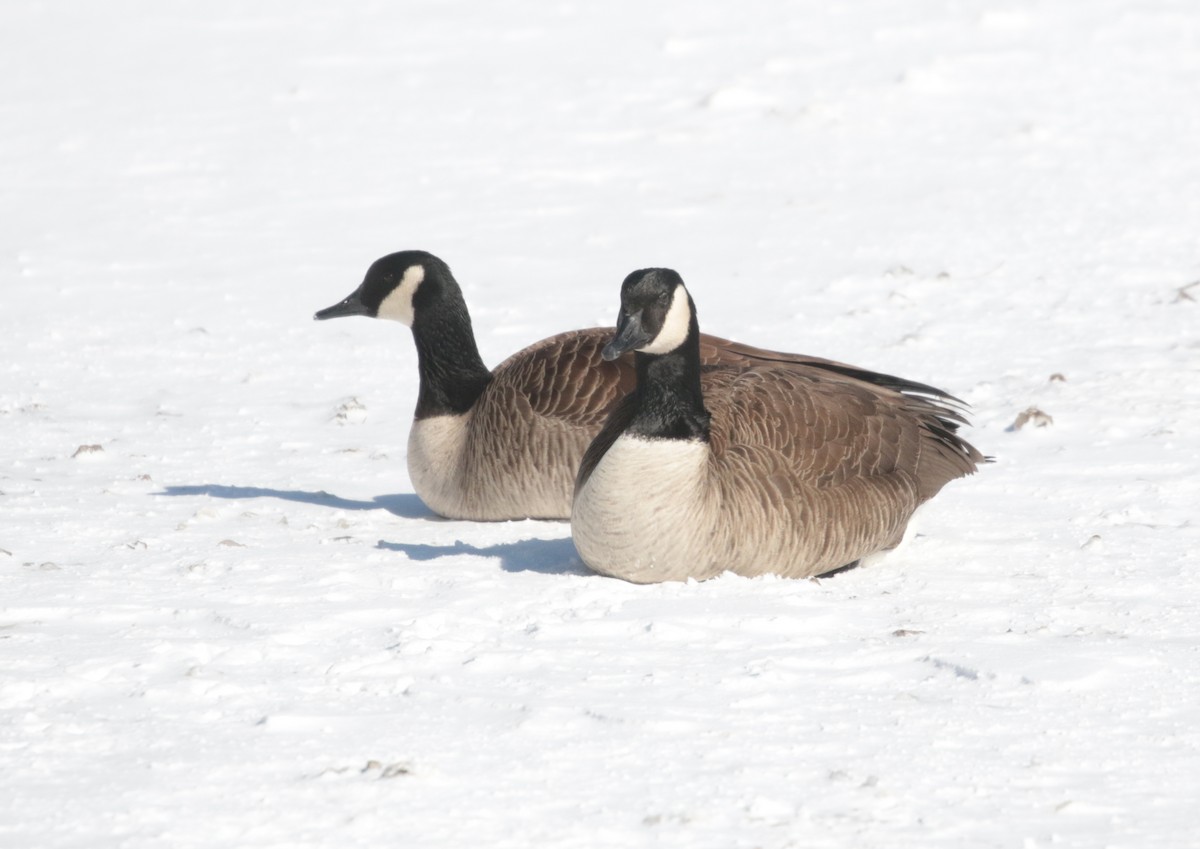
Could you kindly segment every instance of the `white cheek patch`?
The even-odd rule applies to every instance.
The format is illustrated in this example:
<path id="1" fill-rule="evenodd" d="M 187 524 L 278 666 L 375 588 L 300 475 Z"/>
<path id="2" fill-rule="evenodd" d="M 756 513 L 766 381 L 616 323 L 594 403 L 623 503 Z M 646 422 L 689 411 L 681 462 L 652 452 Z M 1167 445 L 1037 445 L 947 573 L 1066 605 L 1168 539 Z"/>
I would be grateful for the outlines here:
<path id="1" fill-rule="evenodd" d="M 687 294 L 683 285 L 677 285 L 672 295 L 672 301 L 661 329 L 655 338 L 647 345 L 637 350 L 650 354 L 664 354 L 674 350 L 684 343 L 688 335 L 691 317 Z"/>
<path id="2" fill-rule="evenodd" d="M 418 288 L 425 278 L 425 267 L 421 265 L 412 265 L 405 270 L 400 282 L 382 301 L 377 312 L 378 318 L 398 321 L 411 328 L 414 316 L 413 299 Z"/>

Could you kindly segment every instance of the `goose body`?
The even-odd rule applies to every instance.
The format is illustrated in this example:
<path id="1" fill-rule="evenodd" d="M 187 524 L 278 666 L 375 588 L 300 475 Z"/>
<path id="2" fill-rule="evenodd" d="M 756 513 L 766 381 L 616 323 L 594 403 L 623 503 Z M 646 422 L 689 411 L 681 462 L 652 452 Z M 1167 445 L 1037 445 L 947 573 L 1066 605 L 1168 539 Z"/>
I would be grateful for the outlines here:
<path id="1" fill-rule="evenodd" d="M 639 583 L 709 578 L 728 570 L 748 577 L 768 573 L 794 578 L 824 574 L 898 544 L 914 511 L 952 479 L 972 473 L 984 457 L 955 433 L 962 420 L 951 397 L 932 387 L 830 361 L 733 345 L 722 361 L 704 361 L 693 302 L 677 273 L 665 268 L 631 273 L 622 286 L 622 308 L 616 335 L 603 353 L 608 358 L 636 350 L 637 389 L 619 404 L 581 462 L 571 520 L 573 538 L 583 560 L 595 571 Z"/>
<path id="2" fill-rule="evenodd" d="M 580 458 L 615 404 L 632 387 L 633 373 L 629 362 L 605 363 L 599 355 L 612 331 L 596 328 L 555 335 L 511 356 L 492 371 L 492 378 L 468 410 L 422 416 L 419 407 L 408 438 L 408 469 L 415 491 L 434 512 L 446 517 L 487 521 L 525 518 L 568 519 L 571 494 Z"/>

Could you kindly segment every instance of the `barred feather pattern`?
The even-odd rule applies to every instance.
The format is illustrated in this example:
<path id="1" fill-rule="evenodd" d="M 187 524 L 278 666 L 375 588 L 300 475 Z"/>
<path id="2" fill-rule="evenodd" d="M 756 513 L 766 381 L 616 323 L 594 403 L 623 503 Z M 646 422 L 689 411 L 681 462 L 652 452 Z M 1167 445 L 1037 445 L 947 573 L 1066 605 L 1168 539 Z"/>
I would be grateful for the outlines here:
<path id="1" fill-rule="evenodd" d="M 452 518 L 488 521 L 526 518 L 569 519 L 574 481 L 583 454 L 620 398 L 632 390 L 636 380 L 631 358 L 611 363 L 602 360 L 600 353 L 613 331 L 604 327 L 561 334 L 544 340 L 510 357 L 493 370 L 492 379 L 471 409 L 464 414 L 436 416 L 415 421 L 409 437 L 409 472 L 416 492 L 434 512 Z"/>
<path id="2" fill-rule="evenodd" d="M 708 442 L 636 438 L 623 433 L 633 413 L 630 401 L 617 410 L 585 456 L 577 483 L 573 535 L 583 560 L 596 571 L 636 582 L 709 578 L 726 570 L 748 576 L 770 573 L 790 577 L 817 576 L 898 544 L 914 511 L 951 480 L 972 473 L 985 458 L 955 432 L 964 419 L 960 402 L 932 387 L 815 358 L 769 352 L 710 337 L 702 342 L 702 389 L 712 423 Z"/>

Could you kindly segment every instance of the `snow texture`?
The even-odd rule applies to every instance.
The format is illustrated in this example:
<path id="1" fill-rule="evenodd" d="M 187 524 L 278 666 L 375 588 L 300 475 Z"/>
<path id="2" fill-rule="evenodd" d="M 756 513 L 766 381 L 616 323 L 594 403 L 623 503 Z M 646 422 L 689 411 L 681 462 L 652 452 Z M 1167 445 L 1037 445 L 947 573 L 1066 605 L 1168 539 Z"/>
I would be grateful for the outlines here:
<path id="1" fill-rule="evenodd" d="M 7 847 L 713 847 L 1190 847 L 1200 833 L 1200 624 L 1200 7 L 1186 0 L 822 2 L 388 3 L 8 0 L 0 19 L 0 845 Z M 942 491 L 905 546 L 869 567 L 817 582 L 722 577 L 706 583 L 634 586 L 590 574 L 575 555 L 566 523 L 476 524 L 435 519 L 411 492 L 403 454 L 418 382 L 410 333 L 397 323 L 310 317 L 350 293 L 374 258 L 401 248 L 426 248 L 449 261 L 463 285 L 487 363 L 557 331 L 612 322 L 621 279 L 636 267 L 671 265 L 689 282 L 704 330 L 761 346 L 830 357 L 944 387 L 974 406 L 971 439 L 998 462 Z"/>

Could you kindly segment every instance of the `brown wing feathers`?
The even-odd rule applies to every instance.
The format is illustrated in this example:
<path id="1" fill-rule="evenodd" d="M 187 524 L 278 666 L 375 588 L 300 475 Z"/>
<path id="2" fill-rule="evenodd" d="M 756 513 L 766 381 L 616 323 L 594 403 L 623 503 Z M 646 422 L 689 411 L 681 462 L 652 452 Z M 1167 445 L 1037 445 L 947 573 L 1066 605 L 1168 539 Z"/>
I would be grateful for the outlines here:
<path id="1" fill-rule="evenodd" d="M 701 335 L 701 363 L 709 368 L 738 363 L 749 371 L 753 365 L 774 366 L 797 378 L 805 376 L 812 382 L 779 389 L 781 393 L 812 397 L 789 411 L 798 425 L 801 416 L 807 429 L 815 424 L 816 398 L 825 398 L 822 415 L 828 417 L 839 411 L 853 411 L 878 432 L 873 438 L 863 441 L 878 462 L 886 464 L 886 453 L 878 453 L 888 445 L 898 444 L 903 426 L 908 425 L 908 453 L 891 459 L 893 465 L 907 458 L 915 470 L 920 459 L 928 475 L 921 475 L 926 499 L 951 479 L 973 472 L 978 464 L 986 461 L 982 454 L 957 434 L 958 426 L 968 423 L 961 411 L 966 407 L 960 400 L 932 386 L 815 357 L 769 351 L 715 337 Z M 826 439 L 838 439 L 838 427 L 848 426 L 834 418 L 825 418 Z"/>
<path id="2" fill-rule="evenodd" d="M 631 356 L 609 364 L 599 354 L 613 333 L 609 328 L 594 328 L 559 335 L 543 340 L 503 363 L 494 370 L 495 378 L 512 384 L 526 396 L 533 411 L 540 416 L 561 421 L 566 426 L 596 430 L 602 425 L 616 403 L 635 388 L 636 380 Z"/>

